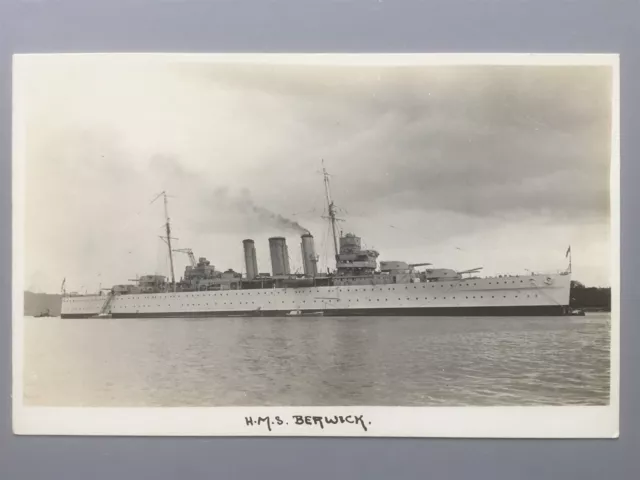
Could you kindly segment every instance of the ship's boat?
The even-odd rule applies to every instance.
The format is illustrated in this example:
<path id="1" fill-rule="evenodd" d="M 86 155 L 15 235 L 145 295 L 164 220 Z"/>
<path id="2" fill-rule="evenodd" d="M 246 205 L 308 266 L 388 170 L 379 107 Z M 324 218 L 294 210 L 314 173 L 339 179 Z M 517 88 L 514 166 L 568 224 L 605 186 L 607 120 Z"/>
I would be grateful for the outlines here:
<path id="1" fill-rule="evenodd" d="M 286 314 L 286 316 L 323 316 L 324 312 L 320 311 L 311 311 L 307 312 L 300 310 L 293 310 Z"/>

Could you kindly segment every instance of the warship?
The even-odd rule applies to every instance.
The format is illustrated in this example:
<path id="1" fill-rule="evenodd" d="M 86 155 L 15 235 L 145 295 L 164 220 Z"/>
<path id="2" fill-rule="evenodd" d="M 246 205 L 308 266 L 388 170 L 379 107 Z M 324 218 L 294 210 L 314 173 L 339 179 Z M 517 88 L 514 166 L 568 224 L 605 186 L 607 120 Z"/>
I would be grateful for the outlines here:
<path id="1" fill-rule="evenodd" d="M 273 237 L 268 240 L 272 270 L 268 273 L 259 273 L 255 243 L 251 238 L 243 240 L 244 274 L 231 270 L 220 271 L 204 257 L 196 258 L 191 249 L 173 249 L 166 193 L 162 192 L 157 198 L 163 198 L 166 236 L 162 237 L 168 249 L 170 275 L 143 275 L 133 283 L 115 285 L 106 291 L 88 295 L 62 292 L 61 318 L 131 318 L 265 316 L 552 316 L 570 315 L 571 253 L 568 248 L 569 268 L 557 273 L 530 273 L 519 275 L 478 276 L 483 267 L 460 271 L 449 268 L 436 268 L 430 263 L 413 263 L 397 260 L 378 261 L 380 254 L 377 250 L 363 248 L 362 239 L 353 233 L 344 233 L 337 229 L 336 206 L 332 200 L 329 175 L 323 166 L 324 187 L 335 259 L 335 270 L 320 271 L 313 235 L 306 230 L 299 238 L 303 273 L 291 272 L 288 245 L 285 237 Z M 176 282 L 173 256 L 176 251 L 187 254 L 190 260 L 181 279 Z"/>

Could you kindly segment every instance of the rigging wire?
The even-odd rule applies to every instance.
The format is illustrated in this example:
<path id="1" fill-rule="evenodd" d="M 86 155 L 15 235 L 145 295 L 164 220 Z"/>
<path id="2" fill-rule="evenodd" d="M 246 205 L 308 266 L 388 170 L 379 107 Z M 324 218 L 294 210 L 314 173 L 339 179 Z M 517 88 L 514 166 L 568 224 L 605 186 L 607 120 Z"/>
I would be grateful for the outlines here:
<path id="1" fill-rule="evenodd" d="M 116 263 L 125 263 L 132 264 L 126 257 L 129 255 L 135 254 L 142 249 L 139 242 L 144 242 L 148 248 L 148 240 L 144 238 L 133 236 L 138 240 L 133 244 L 125 244 L 119 245 L 119 248 L 110 248 L 103 252 L 105 260 L 104 265 L 108 265 Z M 129 216 L 128 220 L 115 226 L 112 230 L 112 235 L 117 238 L 123 238 L 129 234 L 132 224 L 140 220 L 140 218 L 149 208 L 150 202 L 144 204 L 144 206 Z M 70 285 L 73 280 L 69 279 Z M 83 284 L 82 288 L 86 287 Z"/>
<path id="2" fill-rule="evenodd" d="M 106 253 L 106 260 L 105 264 L 110 264 L 122 262 L 127 264 L 135 268 L 136 262 L 126 257 L 136 256 L 141 252 L 148 254 L 150 242 L 147 236 L 139 236 L 135 235 L 132 237 L 136 240 L 130 243 L 119 245 L 120 248 L 115 248 Z M 156 197 L 153 199 L 144 203 L 144 205 L 130 216 L 127 221 L 114 228 L 114 236 L 118 238 L 128 237 L 134 223 L 139 222 L 142 215 L 147 213 Z M 157 269 L 160 262 L 157 258 L 155 268 Z M 158 238 L 158 254 L 160 253 L 159 246 L 160 242 Z M 121 281 L 129 280 L 126 278 Z"/>

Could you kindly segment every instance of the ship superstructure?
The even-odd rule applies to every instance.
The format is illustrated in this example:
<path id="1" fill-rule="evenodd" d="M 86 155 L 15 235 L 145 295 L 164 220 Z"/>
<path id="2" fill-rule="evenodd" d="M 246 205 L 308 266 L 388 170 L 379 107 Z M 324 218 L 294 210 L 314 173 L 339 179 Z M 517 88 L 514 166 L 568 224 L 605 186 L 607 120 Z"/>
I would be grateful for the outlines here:
<path id="1" fill-rule="evenodd" d="M 482 267 L 461 271 L 445 268 L 435 268 L 429 263 L 412 263 L 396 260 L 378 261 L 379 251 L 363 248 L 361 237 L 349 232 L 338 232 L 335 206 L 331 197 L 329 176 L 323 168 L 327 205 L 335 256 L 335 270 L 320 272 L 313 235 L 307 231 L 299 237 L 303 273 L 291 273 L 289 248 L 285 237 L 269 238 L 271 273 L 259 273 L 255 243 L 253 239 L 242 240 L 245 275 L 230 269 L 221 272 L 204 257 L 196 258 L 190 249 L 172 249 L 166 193 L 162 193 L 164 200 L 167 244 L 171 270 L 171 278 L 160 275 L 144 275 L 133 284 L 114 285 L 106 294 L 90 295 L 63 295 L 61 316 L 65 318 L 102 316 L 123 317 L 182 317 L 320 315 L 444 315 L 561 315 L 569 313 L 570 270 L 558 273 L 481 277 L 477 275 Z M 188 254 L 190 262 L 180 280 L 175 281 L 173 255 L 176 251 Z"/>

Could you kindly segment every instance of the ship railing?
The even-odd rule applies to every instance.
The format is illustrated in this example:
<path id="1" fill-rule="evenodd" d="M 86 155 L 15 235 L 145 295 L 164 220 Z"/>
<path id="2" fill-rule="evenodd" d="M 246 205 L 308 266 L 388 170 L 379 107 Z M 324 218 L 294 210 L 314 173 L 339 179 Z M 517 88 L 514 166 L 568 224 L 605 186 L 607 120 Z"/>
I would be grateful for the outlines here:
<path id="1" fill-rule="evenodd" d="M 99 296 L 99 293 L 82 293 L 72 292 L 68 292 L 63 294 L 62 295 L 63 298 L 74 297 L 88 297 Z"/>
<path id="2" fill-rule="evenodd" d="M 553 274 L 565 274 L 568 272 L 565 270 L 557 270 L 553 272 L 549 271 L 528 271 L 525 273 L 516 273 L 518 274 L 510 273 L 500 273 L 484 277 L 482 278 L 505 278 L 522 277 L 541 276 Z"/>

